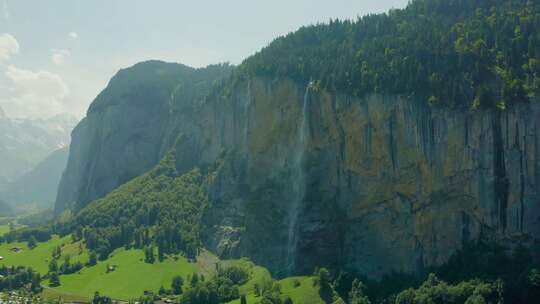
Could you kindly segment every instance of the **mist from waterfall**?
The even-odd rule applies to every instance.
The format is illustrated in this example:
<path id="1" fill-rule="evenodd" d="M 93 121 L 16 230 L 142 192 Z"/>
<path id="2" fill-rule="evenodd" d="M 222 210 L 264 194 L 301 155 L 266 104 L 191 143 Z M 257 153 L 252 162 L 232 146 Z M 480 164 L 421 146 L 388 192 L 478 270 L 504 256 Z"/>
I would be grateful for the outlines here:
<path id="1" fill-rule="evenodd" d="M 292 166 L 293 194 L 292 200 L 289 204 L 288 217 L 288 235 L 287 248 L 286 265 L 288 274 L 290 274 L 294 271 L 296 264 L 296 255 L 298 239 L 298 219 L 302 203 L 305 197 L 306 187 L 306 177 L 303 163 L 304 163 L 305 154 L 307 143 L 309 139 L 309 97 L 311 82 L 306 88 L 303 101 L 301 120 L 297 131 L 297 135 L 295 149 Z"/>

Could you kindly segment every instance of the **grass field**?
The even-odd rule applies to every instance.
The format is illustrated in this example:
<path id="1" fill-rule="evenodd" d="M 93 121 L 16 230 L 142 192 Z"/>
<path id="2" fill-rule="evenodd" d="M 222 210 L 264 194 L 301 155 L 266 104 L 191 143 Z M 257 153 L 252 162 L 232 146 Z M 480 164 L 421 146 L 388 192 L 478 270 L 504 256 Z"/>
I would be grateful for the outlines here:
<path id="1" fill-rule="evenodd" d="M 48 273 L 48 265 L 51 259 L 52 252 L 54 248 L 63 244 L 69 244 L 71 241 L 71 237 L 67 236 L 62 238 L 55 236 L 47 242 L 42 243 L 38 243 L 36 247 L 32 249 L 29 249 L 26 243 L 5 243 L 0 245 L 0 256 L 4 258 L 0 261 L 0 265 L 11 266 L 13 265 L 30 267 L 42 274 Z M 18 247 L 23 250 L 19 252 L 14 252 L 10 249 Z M 76 261 L 78 257 L 74 257 L 71 261 Z"/>
<path id="2" fill-rule="evenodd" d="M 287 296 L 291 297 L 291 298 L 295 304 L 324 304 L 325 302 L 320 298 L 318 286 L 314 286 L 313 282 L 314 278 L 310 276 L 301 276 L 297 277 L 292 277 L 284 279 L 280 281 L 281 289 L 282 293 Z M 297 286 L 295 286 L 295 281 L 296 283 Z"/>
<path id="3" fill-rule="evenodd" d="M 282 299 L 289 297 L 292 299 L 294 304 L 322 304 L 326 303 L 320 298 L 318 287 L 313 285 L 313 277 L 307 276 L 299 276 L 297 277 L 291 277 L 278 281 L 281 287 Z M 253 292 L 253 288 L 249 289 L 241 289 L 240 293 L 246 295 L 247 303 L 258 303 L 261 299 L 261 297 L 256 297 Z M 234 300 L 228 304 L 240 304 L 240 300 Z"/>
<path id="4" fill-rule="evenodd" d="M 63 293 L 51 288 L 45 287 L 42 292 L 40 296 L 45 300 L 57 300 L 62 299 L 61 303 L 70 302 L 79 302 L 77 303 L 85 302 L 89 302 L 88 298 L 73 294 Z"/>
<path id="5" fill-rule="evenodd" d="M 280 284 L 282 294 L 282 298 L 289 297 L 292 299 L 294 304 L 324 304 L 324 301 L 320 297 L 318 287 L 313 285 L 313 277 L 307 276 L 301 276 L 297 277 L 291 277 L 277 282 Z M 245 259 L 239 259 L 241 260 L 225 261 L 221 264 L 225 267 L 232 265 L 239 266 L 249 270 L 250 274 L 250 280 L 245 284 L 239 288 L 241 295 L 246 295 L 247 303 L 258 303 L 261 299 L 260 297 L 256 297 L 254 293 L 254 285 L 257 284 L 262 287 L 264 281 L 272 279 L 270 272 L 266 268 L 256 265 L 250 261 Z M 240 300 L 231 301 L 230 304 L 240 304 Z"/>
<path id="6" fill-rule="evenodd" d="M 294 304 L 324 304 L 325 302 L 320 298 L 318 288 L 319 287 L 313 286 L 313 277 L 307 276 L 300 276 L 296 277 L 291 277 L 278 281 L 281 287 L 282 299 L 289 297 L 292 299 Z M 240 293 L 246 295 L 247 303 L 257 303 L 262 299 L 253 293 L 253 289 Z M 240 300 L 235 300 L 228 303 L 230 304 L 240 304 Z M 294 281 L 301 284 L 295 287 Z"/>
<path id="7" fill-rule="evenodd" d="M 112 256 L 106 261 L 100 262 L 96 265 L 92 267 L 85 267 L 79 273 L 60 276 L 61 286 L 48 291 L 50 293 L 55 292 L 59 295 L 74 295 L 89 299 L 98 291 L 102 294 L 120 300 L 136 299 L 143 295 L 144 290 L 157 292 L 161 285 L 169 289 L 173 277 L 180 274 L 185 280 L 187 276 L 197 272 L 197 265 L 193 263 L 189 263 L 185 258 L 179 256 L 176 260 L 170 257 L 163 262 L 157 262 L 153 264 L 144 263 L 144 254 L 142 250 L 127 250 L 121 249 L 114 252 Z M 106 272 L 107 265 L 116 265 L 116 270 L 109 273 Z"/>
<path id="8" fill-rule="evenodd" d="M 105 261 L 101 261 L 93 267 L 85 267 L 78 273 L 60 276 L 61 286 L 54 288 L 48 288 L 48 282 L 44 281 L 45 288 L 41 296 L 46 300 L 61 299 L 67 301 L 83 302 L 91 299 L 97 291 L 114 299 L 123 300 L 138 299 L 146 290 L 156 292 L 163 286 L 168 289 L 174 276 L 181 275 L 186 281 L 188 276 L 194 273 L 202 273 L 208 277 L 215 273 L 217 262 L 221 267 L 238 266 L 248 270 L 250 274 L 250 280 L 240 287 L 240 294 L 246 295 L 248 303 L 257 303 L 261 300 L 253 294 L 255 284 L 262 286 L 265 281 L 273 280 L 270 273 L 266 268 L 257 265 L 246 259 L 221 261 L 214 255 L 207 251 L 203 251 L 196 263 L 191 263 L 181 256 L 168 258 L 163 262 L 157 262 L 153 264 L 144 263 L 144 251 L 135 249 L 130 250 L 118 249 Z M 79 261 L 86 264 L 88 257 L 88 252 L 82 242 L 73 242 L 70 235 L 63 238 L 55 236 L 47 242 L 40 243 L 33 249 L 29 249 L 25 243 L 0 244 L 0 254 L 3 258 L 0 265 L 13 266 L 24 266 L 31 267 L 43 275 L 47 273 L 53 249 L 59 245 L 62 249 L 62 257 L 70 256 L 72 262 Z M 294 277 L 279 281 L 283 297 L 290 296 L 295 304 L 316 304 L 323 303 L 318 294 L 318 288 L 314 286 L 312 277 Z M 107 273 L 107 265 L 116 266 L 115 271 Z M 11 248 L 22 248 L 21 252 L 13 252 Z M 241 302 L 237 300 L 229 303 L 236 304 Z M 61 257 L 59 264 L 64 263 Z"/>

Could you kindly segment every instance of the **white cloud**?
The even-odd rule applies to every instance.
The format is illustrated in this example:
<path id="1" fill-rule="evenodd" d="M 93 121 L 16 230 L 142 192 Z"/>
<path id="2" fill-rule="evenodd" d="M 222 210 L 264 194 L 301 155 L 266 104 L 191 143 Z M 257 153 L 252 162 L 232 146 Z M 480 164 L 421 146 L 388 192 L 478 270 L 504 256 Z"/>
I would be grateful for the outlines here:
<path id="1" fill-rule="evenodd" d="M 79 37 L 78 33 L 76 32 L 71 32 L 67 35 L 71 38 L 74 39 L 78 39 Z"/>
<path id="2" fill-rule="evenodd" d="M 18 54 L 19 50 L 19 45 L 16 39 L 11 35 L 6 33 L 4 34 L 0 34 L 0 63 L 4 62 L 9 60 L 13 55 Z"/>
<path id="3" fill-rule="evenodd" d="M 65 63 L 66 58 L 71 56 L 71 52 L 69 50 L 63 49 L 51 49 L 52 54 L 51 57 L 52 62 L 57 65 L 61 65 L 61 64 Z"/>
<path id="4" fill-rule="evenodd" d="M 5 75 L 6 79 L 11 82 L 10 88 L 6 91 L 7 95 L 2 101 L 2 107 L 13 117 L 21 117 L 44 118 L 52 116 L 56 114 L 65 112 L 66 103 L 68 102 L 67 97 L 70 97 L 70 89 L 59 75 L 46 71 L 32 71 L 18 68 L 11 65 L 6 68 Z"/>

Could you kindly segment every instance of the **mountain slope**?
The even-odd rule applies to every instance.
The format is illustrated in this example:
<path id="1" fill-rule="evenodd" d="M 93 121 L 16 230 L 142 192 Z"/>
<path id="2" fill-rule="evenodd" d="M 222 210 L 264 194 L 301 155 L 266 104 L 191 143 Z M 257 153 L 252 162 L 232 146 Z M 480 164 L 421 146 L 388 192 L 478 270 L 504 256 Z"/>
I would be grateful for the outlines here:
<path id="1" fill-rule="evenodd" d="M 201 218 L 208 205 L 208 199 L 202 188 L 204 178 L 197 169 L 181 175 L 175 170 L 175 159 L 174 152 L 169 152 L 159 164 L 147 173 L 123 185 L 110 193 L 102 199 L 93 202 L 81 211 L 69 225 L 70 230 L 84 230 L 86 245 L 89 249 L 98 252 L 101 258 L 105 258 L 114 250 L 123 246 L 141 248 L 157 243 L 160 254 L 183 252 L 185 256 L 193 258 L 197 256 L 198 251 L 201 246 Z"/>
<path id="2" fill-rule="evenodd" d="M 41 208 L 49 209 L 53 207 L 56 198 L 56 194 L 61 177 L 66 165 L 69 154 L 69 149 L 65 147 L 55 151 L 30 171 L 7 185 L 5 190 L 0 192 L 0 196 L 14 206 L 25 204 L 35 204 Z"/>
<path id="3" fill-rule="evenodd" d="M 8 183 L 12 182 L 26 173 L 43 160 L 54 151 L 69 144 L 71 131 L 77 123 L 76 119 L 67 115 L 60 115 L 44 120 L 13 119 L 4 115 L 0 115 L 0 166 L 2 169 L 0 172 L 0 190 L 4 189 Z"/>
<path id="4" fill-rule="evenodd" d="M 222 257 L 248 256 L 280 276 L 296 273 L 309 273 L 317 266 L 352 269 L 375 279 L 393 271 L 420 272 L 433 265 L 442 264 L 457 250 L 470 241 L 489 240 L 514 246 L 531 244 L 540 239 L 540 148 L 540 105 L 536 94 L 538 47 L 535 43 L 523 54 L 523 39 L 534 41 L 539 35 L 540 11 L 535 1 L 462 1 L 416 0 L 404 10 L 362 18 L 357 23 L 339 22 L 305 28 L 275 42 L 237 67 L 225 81 L 205 81 L 201 89 L 193 82 L 186 82 L 183 75 L 193 76 L 188 68 L 162 80 L 164 70 L 179 68 L 175 64 L 143 63 L 118 74 L 91 107 L 87 118 L 75 130 L 68 165 L 60 187 L 55 211 L 80 210 L 136 176 L 143 174 L 159 162 L 170 147 L 175 147 L 175 168 L 180 175 L 199 167 L 202 175 L 213 176 L 205 189 L 212 205 L 203 216 L 203 243 Z M 118 80 L 137 76 L 141 68 L 151 78 L 141 78 L 141 83 Z M 496 21 L 501 27 L 484 26 Z M 451 14 L 441 16 L 447 8 Z M 175 143 L 180 134 L 183 140 Z"/>
<path id="5" fill-rule="evenodd" d="M 179 64 L 167 64 L 156 60 L 138 64 L 126 70 L 122 70 L 112 79 L 106 89 L 100 93 L 89 109 L 86 117 L 73 131 L 70 157 L 67 168 L 60 185 L 55 209 L 59 212 L 67 208 L 79 209 L 91 201 L 103 196 L 116 187 L 149 170 L 161 159 L 178 136 L 178 126 L 191 122 L 190 113 L 175 115 L 176 111 L 184 107 L 193 107 L 192 101 L 201 102 L 204 97 L 213 84 L 229 74 L 232 68 L 228 65 L 210 66 L 204 69 L 195 69 Z M 84 183 L 89 187 L 78 187 Z"/>

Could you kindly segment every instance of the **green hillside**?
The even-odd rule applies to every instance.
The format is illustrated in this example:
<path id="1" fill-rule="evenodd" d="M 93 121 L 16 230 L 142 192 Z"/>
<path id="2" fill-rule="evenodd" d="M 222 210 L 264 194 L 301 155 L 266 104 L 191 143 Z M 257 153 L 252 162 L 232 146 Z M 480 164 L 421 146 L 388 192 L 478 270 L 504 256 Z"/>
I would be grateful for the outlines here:
<path id="1" fill-rule="evenodd" d="M 263 299 L 262 295 L 256 296 L 254 291 L 258 288 L 262 289 L 277 283 L 281 289 L 280 298 L 284 299 L 289 297 L 296 303 L 324 303 L 319 296 L 318 287 L 314 283 L 314 277 L 293 277 L 278 281 L 274 281 L 269 271 L 265 268 L 257 265 L 246 259 L 220 261 L 217 257 L 206 251 L 202 251 L 196 261 L 191 261 L 180 255 L 170 255 L 162 262 L 146 263 L 144 251 L 139 249 L 133 249 L 127 250 L 122 248 L 114 251 L 106 260 L 97 262 L 95 266 L 87 266 L 75 273 L 66 275 L 60 275 L 60 286 L 50 288 L 48 279 L 42 282 L 43 288 L 42 297 L 51 300 L 79 301 L 86 302 L 92 299 L 96 291 L 111 298 L 122 300 L 139 299 L 146 290 L 157 294 L 162 286 L 169 290 L 173 278 L 179 275 L 184 279 L 185 285 L 189 287 L 190 277 L 194 274 L 204 275 L 207 280 L 215 275 L 218 268 L 226 269 L 232 267 L 245 269 L 249 279 L 239 287 L 239 295 L 245 295 L 249 303 L 257 303 Z M 61 261 L 65 256 L 70 256 L 73 263 L 79 261 L 85 263 L 89 260 L 88 251 L 80 241 L 73 241 L 71 236 L 62 237 L 54 236 L 49 241 L 40 243 L 33 249 L 29 249 L 26 242 L 22 243 L 5 243 L 0 246 L 0 254 L 3 258 L 0 265 L 9 266 L 13 265 L 30 267 L 45 275 L 48 271 L 48 266 L 52 258 L 52 253 L 55 248 L 60 247 L 62 256 L 57 260 Z M 110 267 L 114 267 L 113 271 L 106 271 Z M 240 303 L 238 299 L 229 303 Z M 14 247 L 21 251 L 14 252 Z"/>
<path id="2" fill-rule="evenodd" d="M 0 261 L 0 265 L 11 266 L 13 265 L 30 267 L 42 274 L 46 274 L 48 270 L 48 264 L 52 258 L 52 252 L 54 248 L 71 242 L 71 236 L 61 237 L 55 236 L 50 240 L 43 243 L 38 243 L 36 247 L 29 250 L 27 242 L 4 243 L 0 245 L 0 255 L 4 258 Z M 71 255 L 76 256 L 72 251 Z"/>
<path id="3" fill-rule="evenodd" d="M 202 189 L 204 177 L 197 168 L 181 176 L 175 169 L 174 151 L 170 151 L 160 163 L 149 172 L 121 186 L 102 199 L 93 202 L 73 218 L 56 227 L 67 234 L 74 231 L 77 238 L 83 239 L 90 250 L 97 252 L 101 259 L 105 259 L 111 252 L 123 246 L 131 246 L 141 249 L 147 246 L 156 246 L 160 257 L 167 253 L 183 253 L 191 257 L 195 257 L 201 245 L 201 218 L 209 203 L 207 196 Z"/>
<path id="4" fill-rule="evenodd" d="M 110 258 L 105 261 L 98 262 L 95 266 L 83 268 L 79 273 L 60 276 L 61 286 L 53 289 L 59 293 L 76 295 L 91 299 L 96 291 L 113 298 L 126 300 L 135 299 L 143 295 L 143 291 L 151 291 L 157 293 L 161 286 L 169 288 L 173 277 L 180 274 L 186 281 L 189 274 L 198 273 L 197 265 L 193 263 L 189 263 L 186 258 L 179 256 L 172 258 L 168 258 L 162 262 L 150 264 L 144 262 L 144 254 L 142 250 L 129 250 L 119 249 L 111 254 Z M 115 267 L 114 271 L 107 273 L 107 265 Z"/>

